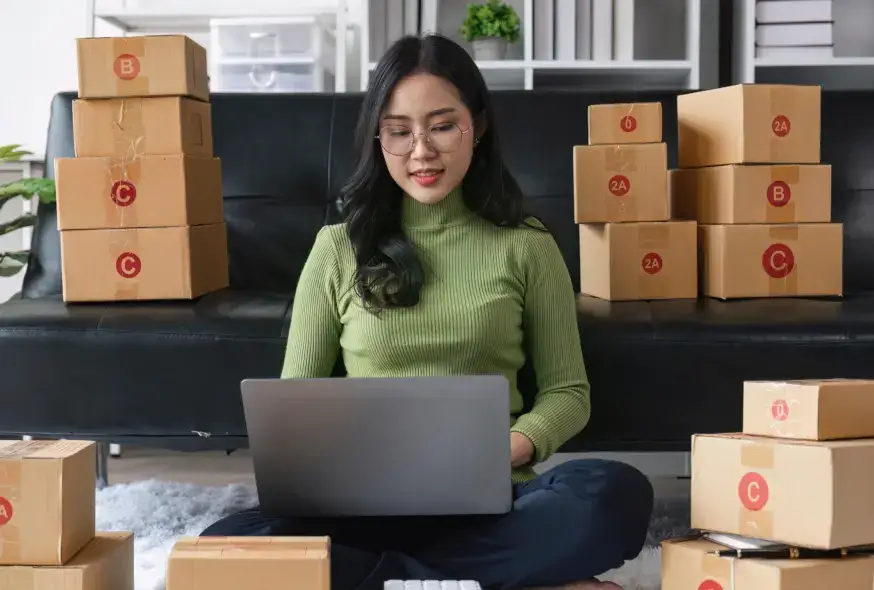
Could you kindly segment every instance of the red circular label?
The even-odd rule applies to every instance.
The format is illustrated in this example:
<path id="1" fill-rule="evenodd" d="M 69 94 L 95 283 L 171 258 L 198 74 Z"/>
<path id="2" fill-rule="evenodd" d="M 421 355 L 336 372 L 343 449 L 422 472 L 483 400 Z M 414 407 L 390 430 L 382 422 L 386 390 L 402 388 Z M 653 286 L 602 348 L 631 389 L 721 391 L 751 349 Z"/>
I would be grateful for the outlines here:
<path id="1" fill-rule="evenodd" d="M 784 115 L 777 115 L 772 122 L 772 132 L 779 137 L 785 137 L 791 132 L 791 123 L 788 117 Z"/>
<path id="2" fill-rule="evenodd" d="M 124 54 L 117 56 L 113 64 L 113 70 L 116 76 L 123 80 L 131 80 L 137 77 L 140 72 L 140 63 L 137 57 L 131 54 Z"/>
<path id="3" fill-rule="evenodd" d="M 769 186 L 767 190 L 767 199 L 770 204 L 775 207 L 781 207 L 787 205 L 791 198 L 791 188 L 785 181 L 774 181 Z"/>
<path id="4" fill-rule="evenodd" d="M 762 256 L 762 264 L 766 273 L 773 278 L 786 278 L 794 269 L 795 260 L 793 251 L 787 245 L 780 243 L 775 243 L 768 247 L 764 252 Z"/>
<path id="5" fill-rule="evenodd" d="M 140 274 L 142 267 L 142 263 L 140 259 L 136 254 L 129 252 L 124 252 L 117 258 L 116 265 L 117 274 L 125 278 L 133 278 Z"/>
<path id="6" fill-rule="evenodd" d="M 620 121 L 620 126 L 623 132 L 634 132 L 637 128 L 637 122 L 636 117 L 629 115 L 623 117 Z"/>
<path id="7" fill-rule="evenodd" d="M 630 190 L 630 181 L 625 175 L 614 175 L 609 179 L 608 188 L 611 193 L 616 196 L 625 196 Z"/>
<path id="8" fill-rule="evenodd" d="M 758 511 L 764 508 L 769 499 L 769 490 L 768 485 L 764 477 L 755 472 L 751 472 L 744 475 L 741 479 L 738 486 L 738 492 L 739 498 L 743 506 L 749 510 L 754 511 Z"/>
<path id="9" fill-rule="evenodd" d="M 112 185 L 110 195 L 111 200 L 117 205 L 123 207 L 129 206 L 135 201 L 137 194 L 136 186 L 131 182 L 123 180 L 121 181 L 117 181 Z"/>
<path id="10" fill-rule="evenodd" d="M 699 586 L 697 590 L 723 590 L 723 587 L 717 582 L 711 579 L 704 580 Z"/>
<path id="11" fill-rule="evenodd" d="M 13 509 L 11 503 L 5 497 L 0 497 L 0 526 L 7 524 L 11 520 L 13 516 Z"/>
<path id="12" fill-rule="evenodd" d="M 788 419 L 789 415 L 789 408 L 788 403 L 784 400 L 780 399 L 773 402 L 771 409 L 772 416 L 774 420 L 779 421 L 784 421 Z"/>
<path id="13" fill-rule="evenodd" d="M 650 252 L 645 255 L 642 260 L 642 267 L 645 272 L 652 275 L 662 271 L 663 262 L 662 258 L 658 253 Z"/>

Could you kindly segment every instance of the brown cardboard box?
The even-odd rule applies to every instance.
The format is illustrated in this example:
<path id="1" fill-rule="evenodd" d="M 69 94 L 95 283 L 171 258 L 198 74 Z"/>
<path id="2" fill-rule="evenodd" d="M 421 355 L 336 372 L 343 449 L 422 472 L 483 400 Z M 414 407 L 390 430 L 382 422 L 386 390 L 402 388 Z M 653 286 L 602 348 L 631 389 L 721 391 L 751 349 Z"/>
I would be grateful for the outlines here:
<path id="1" fill-rule="evenodd" d="M 0 565 L 62 565 L 67 562 L 95 536 L 95 495 L 94 474 L 96 455 L 94 442 L 65 441 L 0 441 Z"/>
<path id="2" fill-rule="evenodd" d="M 309 590 L 330 590 L 330 540 L 326 537 L 203 537 L 180 539 L 174 546 L 168 562 L 166 590 L 239 590 L 242 586 L 267 590 L 294 588 Z"/>
<path id="3" fill-rule="evenodd" d="M 841 441 L 801 441 L 736 434 L 693 435 L 692 441 L 691 528 L 741 535 L 805 547 L 832 549 L 874 543 L 874 443 L 874 439 L 857 439 Z"/>
<path id="4" fill-rule="evenodd" d="M 751 84 L 733 86 L 684 94 L 677 96 L 679 168 L 685 168 L 750 163 L 781 163 L 812 164 L 820 162 L 821 113 L 821 87 L 817 86 Z"/>
<path id="5" fill-rule="evenodd" d="M 574 146 L 574 214 L 576 223 L 630 222 L 639 221 L 666 221 L 670 219 L 670 204 L 668 191 L 667 152 L 665 143 L 645 144 Z"/>
<path id="6" fill-rule="evenodd" d="M 767 559 L 732 559 L 708 554 L 708 552 L 725 548 L 703 539 L 690 540 L 668 540 L 661 543 L 662 585 L 663 590 L 808 590 L 812 589 L 833 590 L 871 590 L 874 579 L 874 557 L 857 557 L 842 559 L 779 560 Z"/>
<path id="7" fill-rule="evenodd" d="M 842 296 L 842 225 L 835 223 L 780 225 L 761 224 L 751 225 L 699 225 L 702 295 L 724 299 L 737 298 L 804 296 Z"/>
<path id="8" fill-rule="evenodd" d="M 687 221 L 599 224 L 581 224 L 580 230 L 581 293 L 612 301 L 664 299 L 697 298 L 696 223 Z"/>
<path id="9" fill-rule="evenodd" d="M 793 439 L 820 440 L 831 440 L 857 438 L 874 438 L 874 380 L 840 379 L 776 381 L 748 381 L 744 383 L 743 420 L 743 433 Z"/>
<path id="10" fill-rule="evenodd" d="M 141 155 L 169 155 L 186 154 L 205 157 L 213 157 L 213 143 L 210 104 L 191 99 L 175 97 L 137 98 L 94 100 L 74 100 L 73 105 L 73 125 L 75 153 L 77 157 L 117 157 L 129 160 Z"/>
<path id="11" fill-rule="evenodd" d="M 697 220 L 701 224 L 800 223 L 831 222 L 831 165 L 727 165 L 706 168 L 670 170 L 670 179 L 674 218 Z"/>
<path id="12" fill-rule="evenodd" d="M 648 103 L 625 103 L 590 105 L 588 109 L 588 127 L 589 131 L 588 140 L 590 145 L 607 144 L 657 143 L 663 142 L 662 127 L 662 106 L 660 102 Z"/>
<path id="13" fill-rule="evenodd" d="M 134 590 L 134 538 L 131 532 L 100 532 L 66 564 L 61 566 L 11 566 L 0 568 L 0 590 Z"/>
<path id="14" fill-rule="evenodd" d="M 172 96 L 190 96 L 203 101 L 209 101 L 209 91 L 206 50 L 184 35 L 149 35 L 129 37 L 77 38 L 78 84 L 78 96 L 83 99 L 129 97 Z"/>
<path id="15" fill-rule="evenodd" d="M 227 288 L 229 279 L 226 224 L 221 223 L 208 225 L 156 228 L 79 230 L 65 231 L 60 233 L 62 259 L 63 297 L 65 302 L 193 299 L 206 293 Z"/>
<path id="16" fill-rule="evenodd" d="M 117 158 L 57 158 L 54 163 L 58 197 L 57 202 L 58 226 L 59 230 L 111 228 L 155 227 L 211 224 L 223 222 L 221 164 L 218 158 L 205 158 L 181 155 L 168 156 L 142 156 L 129 160 Z"/>

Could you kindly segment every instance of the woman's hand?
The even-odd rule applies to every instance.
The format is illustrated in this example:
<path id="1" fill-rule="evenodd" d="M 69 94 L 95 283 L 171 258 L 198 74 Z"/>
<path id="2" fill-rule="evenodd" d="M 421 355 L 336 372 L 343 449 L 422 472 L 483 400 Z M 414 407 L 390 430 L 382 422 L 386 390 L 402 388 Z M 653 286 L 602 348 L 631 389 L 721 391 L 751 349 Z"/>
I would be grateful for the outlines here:
<path id="1" fill-rule="evenodd" d="M 510 432 L 511 454 L 511 466 L 514 468 L 520 467 L 531 462 L 533 458 L 535 449 L 531 440 L 524 435 L 518 432 Z"/>

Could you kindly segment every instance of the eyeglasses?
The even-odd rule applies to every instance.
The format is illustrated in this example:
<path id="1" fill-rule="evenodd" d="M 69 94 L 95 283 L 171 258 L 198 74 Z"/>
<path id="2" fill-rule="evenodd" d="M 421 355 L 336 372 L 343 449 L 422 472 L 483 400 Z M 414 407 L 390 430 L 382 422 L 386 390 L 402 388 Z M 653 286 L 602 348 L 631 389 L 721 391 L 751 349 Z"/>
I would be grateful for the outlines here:
<path id="1" fill-rule="evenodd" d="M 428 145 L 437 152 L 448 153 L 455 151 L 460 145 L 464 135 L 472 129 L 473 124 L 463 131 L 456 123 L 443 123 L 430 126 L 426 133 L 414 133 L 409 127 L 396 125 L 389 125 L 382 127 L 376 137 L 385 151 L 396 156 L 406 156 L 414 150 L 419 137 L 424 137 Z"/>

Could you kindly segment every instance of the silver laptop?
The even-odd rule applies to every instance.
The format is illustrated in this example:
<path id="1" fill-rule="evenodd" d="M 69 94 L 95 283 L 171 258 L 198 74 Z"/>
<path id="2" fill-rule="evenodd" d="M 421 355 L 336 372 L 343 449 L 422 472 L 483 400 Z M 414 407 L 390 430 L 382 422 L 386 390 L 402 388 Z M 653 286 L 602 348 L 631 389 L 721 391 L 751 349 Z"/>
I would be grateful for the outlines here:
<path id="1" fill-rule="evenodd" d="M 512 505 L 509 429 L 509 384 L 503 376 L 470 376 L 460 377 L 392 378 L 255 379 L 242 381 L 242 397 L 261 510 L 268 515 L 289 517 L 315 516 L 466 515 L 507 513 Z"/>

